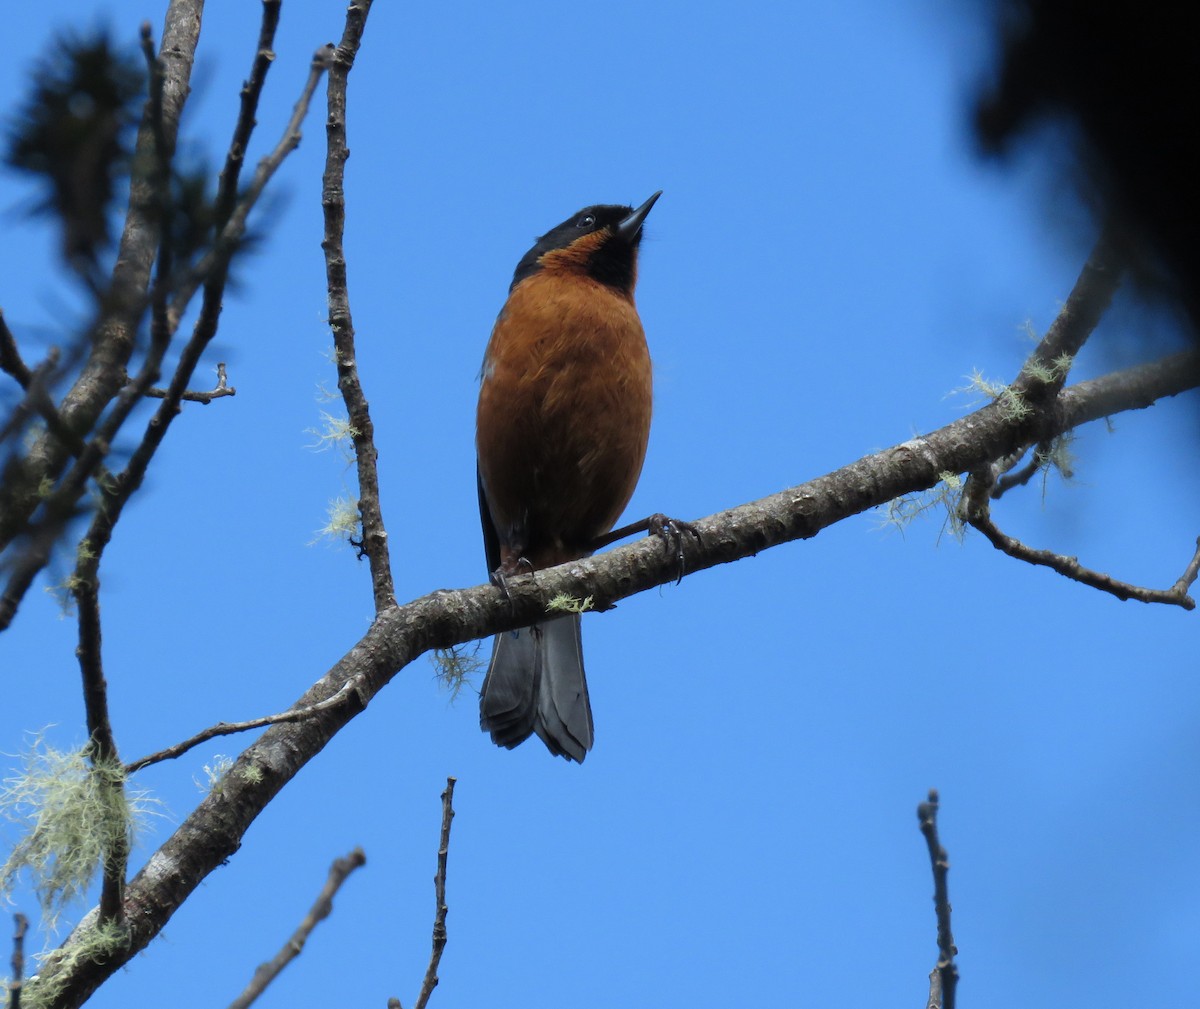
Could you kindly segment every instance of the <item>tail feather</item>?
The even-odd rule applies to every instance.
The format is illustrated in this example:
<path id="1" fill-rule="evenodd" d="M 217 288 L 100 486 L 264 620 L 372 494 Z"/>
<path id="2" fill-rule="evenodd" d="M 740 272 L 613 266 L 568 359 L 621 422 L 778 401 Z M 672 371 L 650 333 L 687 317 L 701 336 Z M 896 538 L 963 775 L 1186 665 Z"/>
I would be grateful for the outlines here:
<path id="1" fill-rule="evenodd" d="M 553 754 L 581 762 L 593 745 L 593 724 L 583 665 L 580 618 L 573 613 L 517 632 L 498 635 L 481 696 L 481 725 L 498 745 L 513 748 L 535 732 Z"/>
<path id="2" fill-rule="evenodd" d="M 556 619 L 541 626 L 541 673 L 538 689 L 538 717 L 535 731 L 552 753 L 582 762 L 593 741 L 592 716 L 583 665 L 580 616 L 573 614 Z"/>
<path id="3" fill-rule="evenodd" d="M 536 714 L 539 675 L 537 639 L 534 628 L 523 628 L 496 636 L 491 660 L 481 690 L 480 724 L 496 744 L 510 749 L 520 744 L 533 733 Z"/>

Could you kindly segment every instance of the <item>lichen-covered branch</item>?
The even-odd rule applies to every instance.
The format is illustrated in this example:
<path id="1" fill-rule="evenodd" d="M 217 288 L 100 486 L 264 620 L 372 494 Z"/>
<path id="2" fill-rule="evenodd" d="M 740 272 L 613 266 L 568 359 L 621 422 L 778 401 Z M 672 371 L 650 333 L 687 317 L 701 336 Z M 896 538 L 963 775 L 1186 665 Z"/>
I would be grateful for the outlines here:
<path id="1" fill-rule="evenodd" d="M 360 44 L 372 0 L 355 0 L 349 5 L 344 36 L 333 52 L 328 84 L 327 153 L 322 190 L 325 231 L 322 247 L 325 255 L 330 325 L 334 338 L 338 384 L 345 404 L 355 451 L 362 531 L 361 550 L 368 558 L 377 613 L 395 604 L 388 543 L 380 501 L 373 425 L 358 371 L 354 331 L 349 301 L 347 268 L 343 244 L 345 216 L 344 167 L 349 154 L 346 139 L 347 80 Z"/>
<path id="2" fill-rule="evenodd" d="M 1110 227 L 1098 239 L 1067 300 L 1043 338 L 1025 363 L 1012 389 L 1013 394 L 1026 401 L 1045 402 L 1057 395 L 1064 385 L 1074 359 L 1107 310 L 1120 282 L 1125 267 L 1119 251 L 1118 237 Z"/>

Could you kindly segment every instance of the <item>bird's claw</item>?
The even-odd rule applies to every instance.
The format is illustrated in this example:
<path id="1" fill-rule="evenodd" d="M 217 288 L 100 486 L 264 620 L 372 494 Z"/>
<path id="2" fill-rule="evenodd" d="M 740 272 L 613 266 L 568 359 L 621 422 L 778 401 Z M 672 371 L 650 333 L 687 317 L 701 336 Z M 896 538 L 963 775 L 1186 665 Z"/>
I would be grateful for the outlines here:
<path id="1" fill-rule="evenodd" d="M 529 560 L 522 556 L 514 562 L 507 561 L 489 574 L 489 582 L 501 590 L 509 604 L 511 609 L 515 610 L 515 602 L 512 595 L 509 582 L 510 578 L 521 573 L 523 568 L 532 575 L 534 571 L 533 565 Z"/>
<path id="2" fill-rule="evenodd" d="M 701 534 L 694 524 L 683 520 L 674 519 L 657 512 L 648 519 L 648 531 L 650 535 L 659 537 L 667 548 L 674 550 L 678 566 L 678 575 L 676 584 L 680 583 L 686 571 L 683 543 L 685 533 L 695 538 L 698 545 L 702 543 Z"/>

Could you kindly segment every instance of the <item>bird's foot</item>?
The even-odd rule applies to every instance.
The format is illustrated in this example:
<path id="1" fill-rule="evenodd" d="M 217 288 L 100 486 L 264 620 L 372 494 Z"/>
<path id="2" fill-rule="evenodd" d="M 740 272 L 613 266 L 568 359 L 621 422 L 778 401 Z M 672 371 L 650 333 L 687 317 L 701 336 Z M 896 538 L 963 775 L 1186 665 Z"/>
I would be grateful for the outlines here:
<path id="1" fill-rule="evenodd" d="M 532 574 L 534 570 L 533 564 L 522 556 L 515 559 L 506 558 L 502 564 L 489 574 L 489 581 L 501 590 L 511 607 L 515 607 L 509 584 L 509 579 L 525 572 Z"/>
<path id="2" fill-rule="evenodd" d="M 659 537 L 669 550 L 673 548 L 678 565 L 678 576 L 676 584 L 680 583 L 685 573 L 685 556 L 683 544 L 685 534 L 694 537 L 698 545 L 702 543 L 701 535 L 695 524 L 682 520 L 671 518 L 661 513 L 655 513 L 647 519 L 648 534 Z"/>

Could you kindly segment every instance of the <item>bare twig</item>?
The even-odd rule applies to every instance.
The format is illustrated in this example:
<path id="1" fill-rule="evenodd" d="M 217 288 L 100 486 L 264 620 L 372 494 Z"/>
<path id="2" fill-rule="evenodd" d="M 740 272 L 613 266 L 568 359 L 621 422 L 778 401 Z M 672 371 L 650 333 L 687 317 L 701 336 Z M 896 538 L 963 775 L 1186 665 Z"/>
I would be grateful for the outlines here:
<path id="1" fill-rule="evenodd" d="M 207 391 L 185 391 L 180 395 L 179 400 L 187 402 L 196 402 L 207 405 L 217 399 L 236 395 L 236 388 L 227 384 L 226 364 L 220 361 L 217 365 L 218 382 L 214 389 Z M 152 387 L 146 391 L 146 397 L 153 398 L 166 399 L 170 393 L 166 390 Z"/>
<path id="2" fill-rule="evenodd" d="M 948 894 L 948 880 L 949 860 L 945 849 L 939 841 L 937 823 L 939 800 L 937 791 L 931 788 L 927 801 L 919 804 L 917 811 L 921 832 L 926 840 L 933 874 L 935 889 L 934 899 L 937 924 L 937 942 L 939 953 L 937 965 L 930 975 L 930 994 L 927 1003 L 928 1009 L 954 1009 L 958 971 L 954 959 L 957 953 L 951 929 L 951 907 Z"/>
<path id="3" fill-rule="evenodd" d="M 1009 490 L 1027 484 L 1046 464 L 1049 446 L 1043 442 L 1036 446 L 1028 462 L 1018 470 L 1016 466 L 1026 454 L 1027 449 L 1013 455 L 1010 459 L 996 466 L 997 478 L 991 492 L 991 497 L 996 500 Z"/>
<path id="4" fill-rule="evenodd" d="M 0 369 L 14 378 L 23 389 L 28 389 L 32 378 L 32 374 L 21 357 L 14 337 L 4 317 L 2 309 L 0 312 Z"/>
<path id="5" fill-rule="evenodd" d="M 18 912 L 14 916 L 13 950 L 11 960 L 11 977 L 8 985 L 9 993 L 9 1009 L 20 1009 L 21 997 L 23 982 L 24 956 L 24 941 L 28 926 L 28 920 L 24 914 Z"/>
<path id="6" fill-rule="evenodd" d="M 1076 558 L 1030 547 L 1019 540 L 1002 532 L 991 519 L 988 499 L 990 468 L 986 466 L 970 475 L 962 502 L 962 515 L 966 522 L 981 533 L 999 550 L 1009 556 L 1037 566 L 1045 566 L 1070 579 L 1111 594 L 1124 601 L 1132 599 L 1143 602 L 1176 605 L 1190 611 L 1197 605 L 1187 591 L 1195 581 L 1200 567 L 1200 538 L 1197 542 L 1197 551 L 1178 580 L 1169 589 L 1151 589 L 1120 581 L 1107 574 L 1082 566 Z"/>
<path id="7" fill-rule="evenodd" d="M 239 722 L 222 722 L 208 728 L 181 742 L 126 764 L 124 769 L 127 776 L 153 764 L 177 758 L 202 743 L 210 739 L 279 724 L 300 721 L 341 704 L 357 691 L 358 685 L 353 679 L 342 685 L 337 692 L 321 701 L 276 714 Z"/>
<path id="8" fill-rule="evenodd" d="M 433 927 L 431 956 L 414 1009 L 425 1009 L 432 992 L 439 982 L 437 970 L 447 941 L 447 933 L 445 923 L 448 910 L 445 893 L 448 849 L 451 825 L 454 814 L 452 804 L 456 778 L 448 776 L 446 787 L 441 796 L 443 811 L 436 872 L 434 880 L 435 888 L 435 918 Z"/>
<path id="9" fill-rule="evenodd" d="M 262 19 L 255 54 L 250 73 L 240 92 L 240 110 L 219 182 L 218 192 L 214 207 L 214 212 L 217 228 L 222 230 L 232 215 L 237 199 L 237 186 L 246 151 L 256 122 L 257 107 L 268 72 L 275 58 L 273 50 L 274 37 L 279 21 L 281 0 L 262 0 Z"/>
<path id="10" fill-rule="evenodd" d="M 292 960 L 302 952 L 306 942 L 318 923 L 328 917 L 333 908 L 333 898 L 347 878 L 353 871 L 365 864 L 366 858 L 361 848 L 356 848 L 346 856 L 336 859 L 331 866 L 326 882 L 316 900 L 296 930 L 271 961 L 261 964 L 256 970 L 250 982 L 240 995 L 230 1003 L 229 1009 L 247 1009 Z"/>
<path id="11" fill-rule="evenodd" d="M 322 192 L 325 227 L 324 249 L 328 289 L 329 321 L 334 337 L 338 384 L 344 400 L 355 449 L 362 528 L 361 552 L 367 556 L 371 574 L 376 613 L 395 605 L 387 535 L 382 516 L 377 470 L 377 454 L 369 408 L 358 373 L 343 242 L 345 215 L 344 166 L 349 154 L 346 142 L 346 105 L 347 79 L 354 62 L 372 0 L 353 0 L 348 9 L 345 30 L 340 44 L 333 52 L 328 86 L 327 153 Z"/>
<path id="12" fill-rule="evenodd" d="M 245 234 L 248 217 L 271 179 L 287 157 L 298 147 L 302 137 L 301 127 L 321 78 L 328 68 L 329 54 L 327 47 L 323 47 L 314 54 L 307 78 L 280 139 L 275 148 L 259 162 L 249 185 L 233 210 L 221 231 L 216 244 L 178 283 L 169 309 L 172 328 L 177 328 L 181 317 L 199 286 L 217 275 L 222 266 L 226 266 Z M 215 321 L 205 318 L 205 313 L 219 312 L 219 304 L 210 306 L 207 297 L 194 331 L 216 330 Z"/>
<path id="13" fill-rule="evenodd" d="M 83 694 L 90 739 L 89 756 L 99 788 L 113 790 L 116 800 L 123 801 L 123 781 L 108 773 L 95 774 L 98 768 L 112 768 L 120 762 L 110 719 L 107 697 L 107 685 L 103 670 L 98 580 L 84 581 L 77 577 L 72 581 L 72 592 L 77 604 L 79 635 L 77 654 L 83 682 Z M 103 853 L 102 886 L 99 907 L 100 920 L 104 922 L 120 922 L 124 917 L 123 899 L 129 852 L 128 835 L 122 831 L 115 834 L 112 848 Z"/>
<path id="14" fill-rule="evenodd" d="M 174 147 L 168 141 L 163 119 L 163 91 L 164 79 L 163 64 L 156 55 L 150 22 L 144 22 L 140 29 L 141 46 L 147 67 L 148 95 L 145 119 L 153 142 L 153 157 L 146 160 L 145 175 L 159 213 L 158 251 L 154 282 L 151 294 L 151 354 L 153 375 L 148 381 L 153 381 L 158 377 L 161 361 L 171 337 L 167 316 L 168 295 L 173 264 L 172 217 L 170 175 Z"/>

